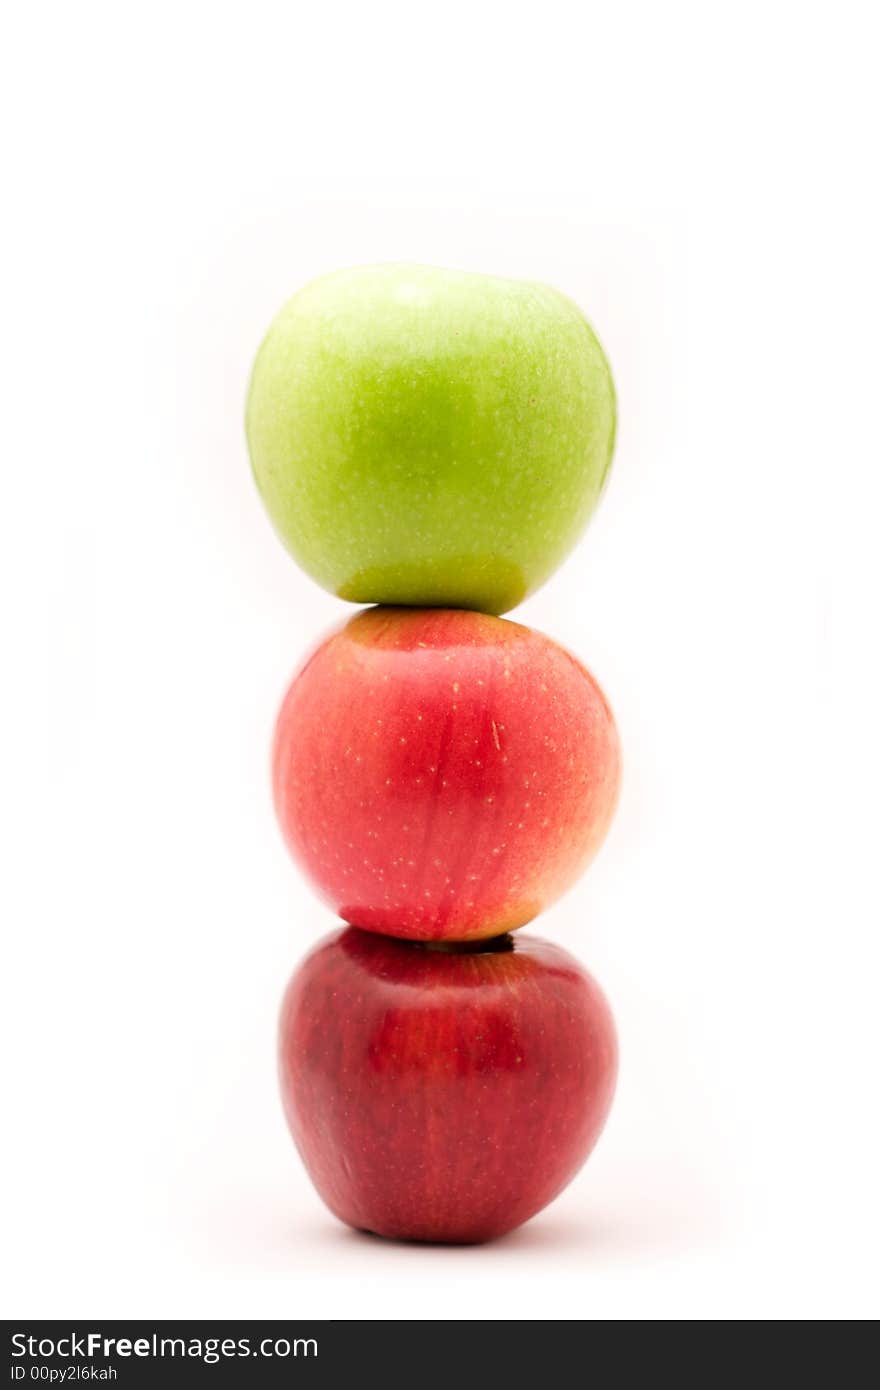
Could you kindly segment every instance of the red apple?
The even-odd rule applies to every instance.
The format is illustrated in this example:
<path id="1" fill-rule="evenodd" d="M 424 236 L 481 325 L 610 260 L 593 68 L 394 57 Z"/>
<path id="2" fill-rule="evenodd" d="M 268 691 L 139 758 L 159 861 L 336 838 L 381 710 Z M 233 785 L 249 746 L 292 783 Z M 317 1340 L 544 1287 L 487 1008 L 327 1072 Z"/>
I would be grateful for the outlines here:
<path id="1" fill-rule="evenodd" d="M 523 625 L 471 611 L 379 608 L 362 611 L 321 645 L 291 684 L 278 716 L 273 758 L 275 804 L 288 847 L 329 905 L 346 921 L 371 931 L 417 939 L 464 940 L 496 935 L 524 925 L 568 888 L 591 859 L 607 831 L 618 793 L 621 759 L 615 723 L 604 694 L 584 666 L 558 644 Z"/>
<path id="2" fill-rule="evenodd" d="M 281 1009 L 280 1076 L 284 1108 L 297 1148 L 322 1199 L 341 1221 L 386 1237 L 456 1243 L 485 1241 L 513 1229 L 545 1207 L 572 1179 L 594 1146 L 610 1107 L 617 1070 L 616 1036 L 610 1010 L 597 984 L 566 951 L 531 936 L 503 937 L 471 945 L 431 947 L 346 929 L 329 936 L 313 950 L 292 977 Z"/>

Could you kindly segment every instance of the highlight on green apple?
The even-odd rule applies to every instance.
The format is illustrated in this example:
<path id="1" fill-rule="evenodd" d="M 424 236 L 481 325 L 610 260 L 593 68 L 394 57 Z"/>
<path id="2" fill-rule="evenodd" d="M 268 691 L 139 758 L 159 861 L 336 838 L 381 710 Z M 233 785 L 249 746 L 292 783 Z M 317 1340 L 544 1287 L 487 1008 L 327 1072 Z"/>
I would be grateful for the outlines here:
<path id="1" fill-rule="evenodd" d="M 609 365 L 597 337 L 577 305 L 546 285 L 419 266 L 391 264 L 339 271 L 316 280 L 293 296 L 272 324 L 253 365 L 245 425 L 255 480 L 277 532 L 302 567 L 325 589 L 352 602 L 473 608 L 498 615 L 514 607 L 548 578 L 571 550 L 593 512 L 608 475 L 615 437 L 616 403 Z"/>

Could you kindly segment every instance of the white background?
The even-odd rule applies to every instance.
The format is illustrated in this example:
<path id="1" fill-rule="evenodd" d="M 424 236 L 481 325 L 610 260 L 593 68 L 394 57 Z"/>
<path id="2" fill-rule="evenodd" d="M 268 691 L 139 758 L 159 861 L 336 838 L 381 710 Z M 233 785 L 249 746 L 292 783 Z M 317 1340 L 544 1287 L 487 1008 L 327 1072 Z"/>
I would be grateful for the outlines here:
<path id="1" fill-rule="evenodd" d="M 4 1158 L 6 1316 L 852 1318 L 876 1315 L 878 892 L 878 275 L 876 9 L 868 4 L 293 4 L 19 5 L 3 39 L 2 534 L 3 1053 L 9 1081 Z M 274 1041 L 278 996 L 299 955 L 332 924 L 286 859 L 270 806 L 267 748 L 278 699 L 304 648 L 349 610 L 302 575 L 276 542 L 251 483 L 241 423 L 249 363 L 271 315 L 302 281 L 340 265 L 399 258 L 548 280 L 578 299 L 602 335 L 618 380 L 621 426 L 613 479 L 591 531 L 560 573 L 514 615 L 569 644 L 592 666 L 614 702 L 627 756 L 624 800 L 605 850 L 579 887 L 532 929 L 572 948 L 602 980 L 619 1019 L 623 1070 L 614 1115 L 594 1157 L 566 1196 L 520 1232 L 488 1248 L 453 1250 L 386 1245 L 340 1228 L 314 1196 L 285 1131 L 276 1095 Z"/>

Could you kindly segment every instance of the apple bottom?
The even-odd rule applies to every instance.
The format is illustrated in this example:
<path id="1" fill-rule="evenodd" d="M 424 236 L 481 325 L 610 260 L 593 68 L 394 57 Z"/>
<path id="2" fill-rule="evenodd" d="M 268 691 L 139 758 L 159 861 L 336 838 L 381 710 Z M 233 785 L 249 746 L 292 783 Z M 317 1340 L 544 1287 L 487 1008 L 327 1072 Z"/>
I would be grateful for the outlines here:
<path id="1" fill-rule="evenodd" d="M 280 1026 L 280 1079 L 285 1112 L 296 1146 L 321 1197 L 336 1216 L 353 1227 L 391 1238 L 452 1243 L 484 1242 L 514 1229 L 546 1206 L 574 1177 L 596 1142 L 611 1104 L 617 1069 L 616 1036 L 610 1010 L 598 985 L 565 950 L 523 933 L 455 947 L 432 947 L 346 928 L 321 941 L 294 973 L 283 1001 Z"/>

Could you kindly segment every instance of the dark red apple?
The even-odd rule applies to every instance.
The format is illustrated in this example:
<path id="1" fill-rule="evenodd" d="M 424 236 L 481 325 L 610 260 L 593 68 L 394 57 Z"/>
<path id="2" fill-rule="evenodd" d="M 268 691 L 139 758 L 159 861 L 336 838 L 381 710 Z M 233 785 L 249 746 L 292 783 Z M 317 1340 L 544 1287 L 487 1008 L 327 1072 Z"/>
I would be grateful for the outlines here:
<path id="1" fill-rule="evenodd" d="M 325 938 L 294 973 L 283 1002 L 280 1031 L 280 1079 L 286 1115 L 298 1149 L 320 1195 L 342 1222 L 386 1237 L 456 1243 L 484 1241 L 510 1231 L 538 1212 L 567 1185 L 590 1153 L 608 1113 L 616 1079 L 617 1051 L 613 1019 L 599 987 L 569 954 L 552 944 L 529 936 L 505 937 L 458 947 L 431 947 L 347 929 Z"/>
<path id="2" fill-rule="evenodd" d="M 560 645 L 522 625 L 471 611 L 374 608 L 361 612 L 319 647 L 289 687 L 278 717 L 273 758 L 275 802 L 283 833 L 295 858 L 332 908 L 347 921 L 368 930 L 415 939 L 465 940 L 500 934 L 527 923 L 571 885 L 603 841 L 620 786 L 620 751 L 614 719 L 602 691 L 585 667 Z"/>

